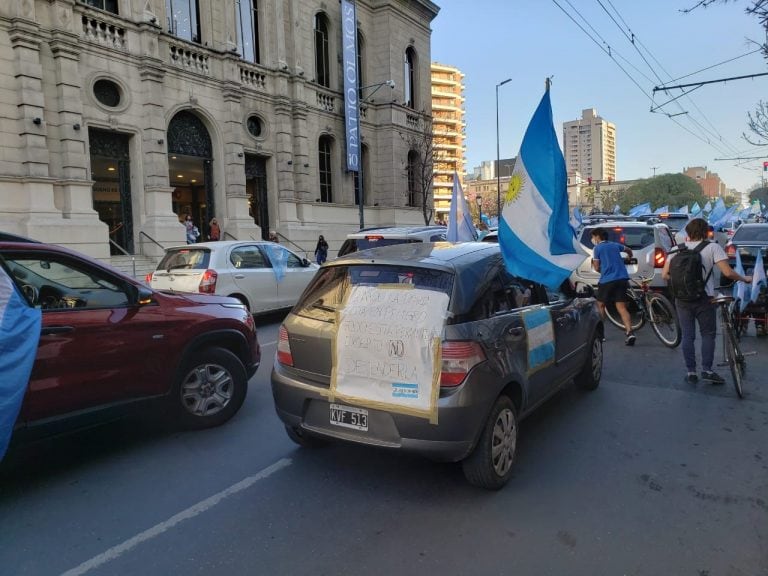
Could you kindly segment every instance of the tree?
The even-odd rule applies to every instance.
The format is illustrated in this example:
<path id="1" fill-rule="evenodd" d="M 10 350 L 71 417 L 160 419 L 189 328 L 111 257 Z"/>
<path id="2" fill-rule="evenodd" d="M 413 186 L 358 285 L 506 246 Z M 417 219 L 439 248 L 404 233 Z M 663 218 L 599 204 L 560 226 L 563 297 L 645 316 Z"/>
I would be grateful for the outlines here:
<path id="1" fill-rule="evenodd" d="M 435 148 L 440 138 L 433 133 L 432 117 L 422 113 L 419 119 L 418 126 L 412 130 L 400 133 L 401 138 L 405 141 L 408 147 L 407 166 L 407 185 L 405 193 L 407 196 L 414 189 L 417 197 L 416 202 L 421 207 L 425 225 L 429 225 L 434 212 L 433 195 L 433 186 L 435 162 L 439 160 L 441 152 Z"/>
<path id="2" fill-rule="evenodd" d="M 768 187 L 763 187 L 754 188 L 749 194 L 750 202 L 754 202 L 754 200 L 758 200 L 764 205 L 768 205 Z"/>
<path id="3" fill-rule="evenodd" d="M 707 200 L 700 186 L 691 178 L 682 174 L 665 174 L 643 180 L 632 186 L 621 196 L 619 203 L 622 211 L 626 213 L 631 207 L 648 202 L 655 208 L 667 205 L 673 210 L 682 205 L 689 205 L 696 202 L 703 206 Z"/>

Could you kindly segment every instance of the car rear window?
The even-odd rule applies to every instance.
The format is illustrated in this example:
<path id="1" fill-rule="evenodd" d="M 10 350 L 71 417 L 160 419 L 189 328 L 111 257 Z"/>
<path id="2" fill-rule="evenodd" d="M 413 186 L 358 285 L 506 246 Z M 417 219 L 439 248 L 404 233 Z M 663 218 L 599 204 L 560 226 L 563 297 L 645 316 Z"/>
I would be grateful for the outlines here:
<path id="1" fill-rule="evenodd" d="M 690 219 L 686 216 L 667 216 L 661 215 L 660 220 L 662 223 L 667 224 L 670 229 L 674 232 L 677 232 L 681 230 L 686 226 Z"/>
<path id="2" fill-rule="evenodd" d="M 636 250 L 644 248 L 655 243 L 654 229 L 649 226 L 618 226 L 616 227 L 603 227 L 608 233 L 608 240 L 622 244 Z M 592 231 L 596 228 L 585 228 L 582 232 L 580 242 L 590 249 L 594 247 L 591 238 Z"/>
<path id="3" fill-rule="evenodd" d="M 419 239 L 393 238 L 386 238 L 379 236 L 366 236 L 365 238 L 357 239 L 357 250 L 362 250 L 406 243 L 416 243 L 423 241 Z"/>
<path id="4" fill-rule="evenodd" d="M 301 299 L 293 309 L 293 313 L 305 317 L 332 323 L 335 322 L 336 313 L 340 308 L 351 286 L 363 285 L 391 284 L 396 283 L 412 285 L 419 288 L 439 291 L 451 296 L 454 278 L 452 273 L 433 269 L 396 266 L 368 265 L 354 265 L 352 266 L 335 266 L 321 269 L 316 275 Z"/>
<path id="5" fill-rule="evenodd" d="M 741 226 L 735 233 L 732 239 L 734 243 L 739 242 L 768 242 L 768 223 L 764 226 Z"/>
<path id="6" fill-rule="evenodd" d="M 210 258 L 210 250 L 198 248 L 183 248 L 179 249 L 168 250 L 158 266 L 157 270 L 188 269 L 207 269 Z"/>

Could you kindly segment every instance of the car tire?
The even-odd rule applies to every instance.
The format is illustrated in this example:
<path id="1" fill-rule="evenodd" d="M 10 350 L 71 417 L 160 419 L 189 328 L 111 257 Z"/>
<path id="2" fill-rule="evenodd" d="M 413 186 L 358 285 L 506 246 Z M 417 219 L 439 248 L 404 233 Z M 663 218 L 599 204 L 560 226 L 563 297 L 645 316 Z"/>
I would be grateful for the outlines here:
<path id="1" fill-rule="evenodd" d="M 506 484 L 511 476 L 516 453 L 518 426 L 516 409 L 511 399 L 502 393 L 497 399 L 492 408 L 476 445 L 469 457 L 462 461 L 463 472 L 468 482 L 475 486 L 491 490 L 498 490 Z"/>
<path id="2" fill-rule="evenodd" d="M 171 395 L 172 407 L 181 426 L 188 429 L 203 429 L 221 425 L 234 416 L 243 404 L 247 393 L 247 376 L 245 368 L 239 358 L 227 350 L 215 347 L 195 351 L 182 367 Z"/>
<path id="3" fill-rule="evenodd" d="M 598 388 L 602 376 L 603 354 L 603 341 L 599 334 L 595 333 L 592 338 L 588 350 L 588 354 L 581 371 L 574 378 L 575 383 L 584 390 L 592 391 Z"/>
<path id="4" fill-rule="evenodd" d="M 327 445 L 329 442 L 316 436 L 311 435 L 299 428 L 285 425 L 285 429 L 287 434 L 292 441 L 303 448 L 319 448 Z"/>

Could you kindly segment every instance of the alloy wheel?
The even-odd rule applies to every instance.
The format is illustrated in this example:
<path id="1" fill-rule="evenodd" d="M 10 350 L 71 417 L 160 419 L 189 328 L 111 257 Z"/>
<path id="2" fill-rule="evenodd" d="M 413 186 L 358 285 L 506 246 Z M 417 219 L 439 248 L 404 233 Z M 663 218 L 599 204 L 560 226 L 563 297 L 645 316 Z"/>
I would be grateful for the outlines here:
<path id="1" fill-rule="evenodd" d="M 516 450 L 517 429 L 515 420 L 515 416 L 511 409 L 506 408 L 498 414 L 493 430 L 492 439 L 492 448 L 491 452 L 493 465 L 494 470 L 499 477 L 505 476 L 511 468 Z"/>

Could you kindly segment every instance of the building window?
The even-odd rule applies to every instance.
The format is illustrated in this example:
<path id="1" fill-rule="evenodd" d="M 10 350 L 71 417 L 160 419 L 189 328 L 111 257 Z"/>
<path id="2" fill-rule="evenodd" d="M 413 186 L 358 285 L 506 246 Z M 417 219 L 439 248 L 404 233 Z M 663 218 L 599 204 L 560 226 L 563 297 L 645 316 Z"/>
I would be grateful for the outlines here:
<path id="1" fill-rule="evenodd" d="M 246 124 L 247 130 L 253 137 L 258 138 L 263 135 L 263 125 L 262 120 L 257 116 L 253 115 L 248 117 Z"/>
<path id="2" fill-rule="evenodd" d="M 327 136 L 322 136 L 319 140 L 319 155 L 318 159 L 320 186 L 320 201 L 329 203 L 333 201 L 332 178 L 332 149 L 333 141 L 331 137 Z"/>
<path id="3" fill-rule="evenodd" d="M 418 165 L 419 157 L 417 152 L 413 150 L 408 152 L 407 167 L 407 206 L 413 207 L 417 206 L 418 191 L 417 186 Z"/>
<path id="4" fill-rule="evenodd" d="M 118 14 L 117 0 L 85 0 L 85 4 L 103 10 L 116 14 Z"/>
<path id="5" fill-rule="evenodd" d="M 199 9 L 198 0 L 166 0 L 167 29 L 170 34 L 188 41 L 200 43 Z"/>
<path id="6" fill-rule="evenodd" d="M 416 95 L 416 54 L 413 48 L 409 47 L 405 52 L 404 59 L 404 102 L 406 106 L 415 109 L 417 104 Z"/>
<path id="7" fill-rule="evenodd" d="M 365 85 L 364 76 L 365 78 L 364 69 L 364 59 L 363 55 L 364 45 L 364 41 L 359 31 L 357 32 L 357 67 L 358 89 L 358 96 L 361 102 L 362 102 L 364 96 L 362 89 Z"/>
<path id="8" fill-rule="evenodd" d="M 330 87 L 330 74 L 328 20 L 324 13 L 318 13 L 315 17 L 314 27 L 315 49 L 315 81 L 322 86 L 326 87 Z"/>
<path id="9" fill-rule="evenodd" d="M 119 87 L 115 82 L 104 79 L 100 79 L 95 82 L 93 86 L 93 92 L 96 99 L 105 106 L 113 108 L 119 106 L 121 99 L 121 92 Z"/>
<path id="10" fill-rule="evenodd" d="M 256 63 L 260 63 L 259 44 L 259 24 L 257 4 L 257 0 L 235 0 L 236 10 L 237 42 L 238 50 L 244 60 Z"/>

